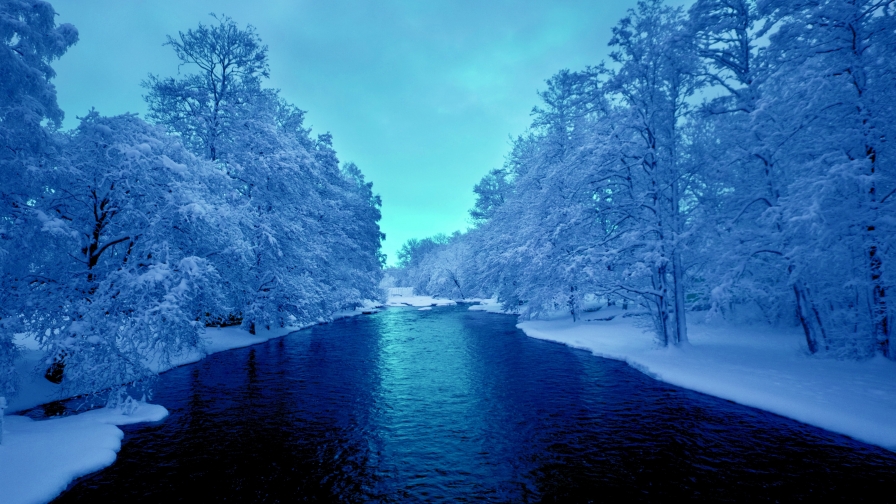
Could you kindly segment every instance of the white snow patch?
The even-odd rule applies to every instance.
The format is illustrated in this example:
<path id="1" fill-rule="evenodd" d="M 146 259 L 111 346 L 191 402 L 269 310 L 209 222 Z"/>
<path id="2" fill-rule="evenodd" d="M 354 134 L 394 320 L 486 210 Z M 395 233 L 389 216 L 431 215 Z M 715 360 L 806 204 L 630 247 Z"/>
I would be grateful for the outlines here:
<path id="1" fill-rule="evenodd" d="M 115 426 L 148 421 L 160 421 L 168 415 L 168 411 L 160 405 L 141 404 L 127 415 L 119 409 L 100 408 L 75 415 L 40 421 L 21 416 L 5 416 L 3 438 L 0 449 L 0 501 L 6 504 L 24 504 L 48 502 L 60 494 L 70 482 L 79 477 L 109 466 L 116 460 L 116 454 L 120 449 L 123 432 Z"/>
<path id="2" fill-rule="evenodd" d="M 165 155 L 161 155 L 160 159 L 164 167 L 174 172 L 179 174 L 183 174 L 187 172 L 188 168 L 186 165 L 175 162 Z"/>
<path id="3" fill-rule="evenodd" d="M 516 311 L 505 311 L 496 298 L 491 298 L 489 299 L 477 299 L 478 303 L 471 306 L 468 309 L 472 311 L 483 311 L 491 313 L 506 314 L 516 314 Z"/>
<path id="4" fill-rule="evenodd" d="M 612 307 L 586 314 L 586 320 L 574 322 L 568 317 L 551 320 L 523 321 L 517 325 L 530 337 L 558 342 L 589 351 L 598 356 L 625 361 L 633 367 L 661 381 L 761 409 L 896 451 L 896 363 L 881 357 L 863 362 L 833 360 L 808 356 L 800 329 L 782 329 L 765 326 L 739 327 L 722 323 L 688 324 L 690 344 L 667 348 L 659 347 L 653 336 L 622 310 Z"/>
<path id="5" fill-rule="evenodd" d="M 413 288 L 407 287 L 394 287 L 388 289 L 388 296 L 386 306 L 397 307 L 405 306 L 416 307 L 449 306 L 457 305 L 456 301 L 423 295 L 414 295 Z"/>
<path id="6" fill-rule="evenodd" d="M 452 306 L 457 304 L 455 301 L 447 299 L 437 298 L 429 296 L 409 296 L 405 297 L 390 297 L 385 305 L 393 307 L 409 306 L 413 307 Z"/>

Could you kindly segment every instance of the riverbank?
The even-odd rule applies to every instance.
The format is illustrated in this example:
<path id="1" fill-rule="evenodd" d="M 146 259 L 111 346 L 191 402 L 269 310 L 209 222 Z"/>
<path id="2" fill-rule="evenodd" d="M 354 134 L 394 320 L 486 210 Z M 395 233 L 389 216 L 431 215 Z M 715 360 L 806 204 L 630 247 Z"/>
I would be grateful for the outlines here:
<path id="1" fill-rule="evenodd" d="M 102 408 L 78 414 L 41 421 L 35 421 L 27 417 L 12 415 L 4 418 L 3 441 L 0 445 L 0 501 L 8 504 L 48 502 L 60 494 L 75 479 L 111 465 L 116 459 L 124 434 L 117 426 L 145 422 L 159 421 L 168 416 L 168 412 L 163 406 L 147 404 L 134 404 L 132 408 Z"/>
<path id="2" fill-rule="evenodd" d="M 659 348 L 649 327 L 647 318 L 613 307 L 605 307 L 597 311 L 587 313 L 575 323 L 570 316 L 520 322 L 517 326 L 530 337 L 557 342 L 588 351 L 597 356 L 623 361 L 657 380 L 767 411 L 891 450 L 896 450 L 896 363 L 880 357 L 861 362 L 836 360 L 809 355 L 800 328 L 776 328 L 762 325 L 742 326 L 719 321 L 700 322 L 695 315 L 688 325 L 689 343 L 680 347 Z M 493 301 L 487 301 L 473 309 L 502 313 L 499 305 Z"/>
<path id="3" fill-rule="evenodd" d="M 111 465 L 116 459 L 124 434 L 117 426 L 145 422 L 162 421 L 169 413 L 160 405 L 130 402 L 125 407 L 101 408 L 77 414 L 37 421 L 24 416 L 7 414 L 0 425 L 2 440 L 0 444 L 0 502 L 7 504 L 41 503 L 50 501 L 62 492 L 73 480 Z M 20 377 L 24 377 L 17 395 L 8 402 L 7 413 L 20 412 L 44 404 L 66 399 L 71 396 L 33 371 L 40 366 L 43 355 L 34 339 L 22 334 L 16 342 L 24 349 L 16 367 Z M 206 341 L 204 351 L 183 355 L 169 366 L 156 366 L 156 372 L 163 372 L 171 368 L 199 361 L 207 355 L 260 343 L 328 321 L 321 320 L 314 324 L 271 329 L 259 329 L 254 335 L 237 327 L 207 328 L 204 337 Z M 331 316 L 331 320 L 371 313 L 382 307 L 376 303 L 370 302 L 356 310 L 337 312 Z"/>
<path id="4" fill-rule="evenodd" d="M 516 325 L 530 337 L 560 343 L 590 352 L 597 356 L 622 361 L 657 380 L 773 413 L 891 450 L 896 450 L 896 363 L 880 356 L 861 362 L 840 360 L 809 355 L 801 328 L 783 328 L 764 325 L 738 325 L 719 320 L 705 321 L 698 315 L 691 316 L 688 326 L 689 342 L 679 347 L 660 347 L 656 341 L 647 314 L 612 306 L 587 312 L 575 322 L 566 314 L 543 320 L 522 321 Z M 471 306 L 470 310 L 507 314 L 496 300 L 490 299 Z"/>
<path id="5" fill-rule="evenodd" d="M 401 287 L 399 288 L 389 288 L 386 306 L 393 307 L 416 307 L 422 309 L 440 306 L 452 306 L 458 303 L 453 300 L 442 298 L 437 298 L 426 295 L 415 295 L 413 288 L 407 288 Z M 481 300 L 467 300 L 470 302 L 477 302 Z"/>

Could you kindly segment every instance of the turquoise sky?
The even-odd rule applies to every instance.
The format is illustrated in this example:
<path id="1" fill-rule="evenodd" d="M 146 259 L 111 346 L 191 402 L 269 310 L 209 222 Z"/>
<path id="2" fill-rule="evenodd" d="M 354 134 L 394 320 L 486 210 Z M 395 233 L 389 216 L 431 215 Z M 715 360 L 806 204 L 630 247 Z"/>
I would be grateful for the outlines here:
<path id="1" fill-rule="evenodd" d="M 228 14 L 240 25 L 252 24 L 269 48 L 271 77 L 266 86 L 279 88 L 286 99 L 308 112 L 307 123 L 318 133 L 331 131 L 340 160 L 357 162 L 383 200 L 382 230 L 388 235 L 383 249 L 394 264 L 397 249 L 407 240 L 467 228 L 473 186 L 489 169 L 501 166 L 511 138 L 525 131 L 544 80 L 562 68 L 579 69 L 607 58 L 611 28 L 635 1 L 505 1 L 417 0 L 345 1 L 267 0 L 260 2 L 225 0 L 51 0 L 61 22 L 73 23 L 80 31 L 80 42 L 56 63 L 59 104 L 66 112 L 66 127 L 72 127 L 92 106 L 105 115 L 145 111 L 140 82 L 150 73 L 167 76 L 177 73 L 177 61 L 169 47 L 162 47 L 166 35 L 212 22 L 209 12 Z"/>

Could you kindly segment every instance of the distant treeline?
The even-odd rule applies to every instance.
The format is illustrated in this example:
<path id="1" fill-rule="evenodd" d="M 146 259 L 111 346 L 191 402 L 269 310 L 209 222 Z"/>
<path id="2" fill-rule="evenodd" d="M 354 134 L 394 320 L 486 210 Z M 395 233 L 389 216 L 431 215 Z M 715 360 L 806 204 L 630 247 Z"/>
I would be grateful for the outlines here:
<path id="1" fill-rule="evenodd" d="M 687 340 L 686 317 L 713 315 L 802 326 L 809 352 L 852 358 L 881 354 L 896 359 L 892 336 L 896 228 L 896 152 L 896 9 L 892 0 L 699 0 L 687 11 L 644 0 L 613 28 L 611 62 L 577 71 L 562 70 L 548 80 L 529 130 L 516 140 L 504 166 L 489 172 L 475 188 L 474 228 L 466 233 L 409 241 L 401 251 L 401 268 L 390 272 L 397 284 L 414 286 L 420 292 L 453 297 L 493 296 L 529 317 L 563 309 L 576 317 L 591 298 L 627 301 L 649 308 L 659 342 L 673 345 Z"/>
<path id="2" fill-rule="evenodd" d="M 202 351 L 201 333 L 207 325 L 241 324 L 247 330 L 326 320 L 333 312 L 381 296 L 380 200 L 355 164 L 340 165 L 328 134 L 313 136 L 303 124 L 304 113 L 261 84 L 268 75 L 267 49 L 251 26 L 242 28 L 225 15 L 167 40 L 182 64 L 176 77 L 149 76 L 144 83 L 149 123 L 133 114 L 107 118 L 90 110 L 74 131 L 60 131 L 63 114 L 57 104 L 51 63 L 77 41 L 78 31 L 69 24 L 56 25 L 52 5 L 37 0 L 0 0 L 0 187 L 0 396 L 15 392 L 16 334 L 32 334 L 47 356 L 38 372 L 78 393 L 145 378 L 180 354 Z"/>

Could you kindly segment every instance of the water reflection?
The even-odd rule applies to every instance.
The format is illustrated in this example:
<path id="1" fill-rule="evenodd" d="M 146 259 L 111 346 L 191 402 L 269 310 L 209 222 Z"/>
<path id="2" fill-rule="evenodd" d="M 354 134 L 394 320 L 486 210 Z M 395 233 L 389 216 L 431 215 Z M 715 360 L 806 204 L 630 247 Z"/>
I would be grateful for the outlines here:
<path id="1" fill-rule="evenodd" d="M 223 353 L 162 375 L 155 400 L 169 408 L 171 416 L 159 424 L 128 426 L 119 460 L 105 471 L 84 478 L 58 500 L 63 502 L 196 500 L 263 502 L 294 501 L 487 501 L 504 502 L 601 500 L 608 497 L 641 500 L 689 499 L 743 501 L 824 496 L 860 498 L 888 488 L 896 465 L 894 454 L 766 413 L 658 383 L 622 364 L 521 335 L 512 318 L 468 311 L 460 307 L 423 311 L 400 309 L 317 327 L 254 347 Z"/>

